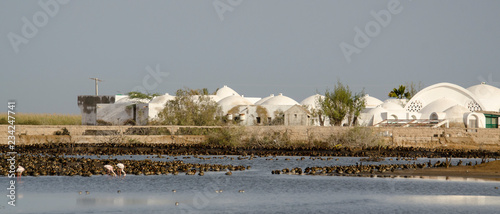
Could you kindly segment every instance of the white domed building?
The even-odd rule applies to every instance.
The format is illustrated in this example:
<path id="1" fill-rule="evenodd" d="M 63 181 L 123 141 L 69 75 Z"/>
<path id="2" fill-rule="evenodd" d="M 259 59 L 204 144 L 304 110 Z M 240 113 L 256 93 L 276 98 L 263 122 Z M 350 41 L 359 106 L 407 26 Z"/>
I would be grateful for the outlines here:
<path id="1" fill-rule="evenodd" d="M 382 101 L 374 97 L 370 96 L 368 95 L 370 94 L 366 94 L 364 97 L 365 104 L 365 108 L 370 109 L 375 108 L 383 103 Z"/>
<path id="2" fill-rule="evenodd" d="M 216 93 L 216 96 L 219 97 L 219 100 L 223 99 L 227 97 L 235 95 L 239 96 L 239 94 L 234 90 L 226 85 L 222 86 L 224 87 L 218 89 Z"/>
<path id="3" fill-rule="evenodd" d="M 274 96 L 274 94 L 270 94 L 270 96 L 266 97 L 263 98 L 254 103 L 256 105 L 260 105 L 269 99 L 273 98 Z"/>
<path id="4" fill-rule="evenodd" d="M 386 107 L 393 106 L 391 105 L 394 103 L 398 105 L 399 105 L 400 101 L 395 99 L 389 99 L 385 101 L 385 106 L 385 107 L 381 107 L 384 103 L 380 100 L 367 94 L 364 97 L 365 105 L 365 109 L 363 109 L 358 118 L 357 124 L 363 126 L 371 126 L 379 122 L 383 121 L 382 116 L 382 112 L 386 112 L 388 110 L 384 108 Z M 396 108 L 400 109 L 397 107 L 390 107 L 392 108 Z"/>
<path id="5" fill-rule="evenodd" d="M 233 114 L 237 112 L 228 112 L 232 109 L 237 106 L 246 106 L 253 105 L 253 103 L 252 103 L 241 96 L 239 95 L 234 95 L 223 98 L 218 102 L 217 102 L 221 108 L 224 115 L 229 114 L 227 113 Z"/>
<path id="6" fill-rule="evenodd" d="M 475 96 L 475 97 L 483 106 L 485 111 L 487 111 L 500 112 L 500 89 L 493 86 L 491 86 L 483 83 L 470 87 L 466 89 L 471 92 L 471 94 Z"/>
<path id="7" fill-rule="evenodd" d="M 392 120 L 397 121 L 402 119 L 406 119 L 407 113 L 404 109 L 402 105 L 404 101 L 397 99 L 388 99 L 383 102 L 375 98 L 367 96 L 365 98 L 365 104 L 366 108 L 362 111 L 358 119 L 358 124 L 364 126 L 372 126 L 376 125 L 381 122 L 388 120 Z"/>
<path id="8" fill-rule="evenodd" d="M 222 107 L 223 111 L 228 117 L 239 121 L 239 124 L 244 125 L 261 125 L 268 124 L 278 116 L 283 118 L 284 121 L 289 121 L 291 125 L 296 125 L 293 119 L 297 118 L 297 121 L 302 124 L 309 124 L 306 118 L 309 112 L 301 107 L 292 111 L 294 111 L 292 119 L 286 120 L 286 112 L 295 106 L 300 104 L 294 100 L 280 93 L 278 96 L 271 95 L 261 99 L 254 103 L 241 97 L 232 99 L 225 98 L 224 100 L 219 101 L 219 105 Z M 282 114 L 277 115 L 277 113 L 283 113 Z"/>
<path id="9" fill-rule="evenodd" d="M 325 96 L 319 94 L 315 94 L 315 95 L 310 96 L 306 98 L 300 102 L 300 105 L 306 106 L 308 109 L 308 110 L 312 111 L 320 108 L 319 100 L 325 98 Z"/>
<path id="10" fill-rule="evenodd" d="M 389 99 L 383 101 L 368 95 L 364 96 L 365 108 L 356 121 L 358 125 L 369 126 L 398 126 L 407 127 L 420 126 L 437 127 L 451 124 L 455 127 L 480 128 L 498 128 L 498 119 L 500 115 L 500 89 L 483 83 L 466 88 L 450 83 L 438 83 L 422 89 L 409 100 L 403 99 Z M 299 103 L 291 98 L 280 93 L 276 96 L 272 94 L 263 98 L 255 97 L 247 98 L 225 85 L 217 90 L 216 95 L 208 95 L 212 100 L 218 103 L 225 115 L 234 120 L 238 120 L 240 125 L 259 125 L 268 123 L 278 116 L 283 117 L 286 125 L 322 125 L 315 112 L 320 108 L 318 100 L 325 96 L 317 94 L 307 97 Z M 149 121 L 157 119 L 158 113 L 162 111 L 167 102 L 176 98 L 168 93 L 148 100 L 131 99 L 124 95 L 115 95 L 115 103 L 101 104 L 95 104 L 96 114 L 96 120 L 102 124 L 123 125 L 135 120 L 137 125 L 146 125 Z M 320 121 L 324 121 L 324 125 L 330 125 L 326 117 Z"/>
<path id="11" fill-rule="evenodd" d="M 311 116 L 311 125 L 318 126 L 330 126 L 329 118 L 324 115 L 317 115 L 318 110 L 322 109 L 321 108 L 319 101 L 325 99 L 325 95 L 316 94 L 311 96 L 310 96 L 301 101 L 300 104 L 301 105 L 307 108 L 312 115 Z"/>
<path id="12" fill-rule="evenodd" d="M 299 103 L 291 98 L 282 94 L 282 93 L 277 94 L 279 95 L 270 98 L 260 104 L 260 106 L 264 107 L 267 111 L 269 116 L 272 120 L 273 119 L 277 116 L 276 113 L 280 112 L 284 112 L 290 108 L 295 105 L 299 105 Z"/>
<path id="13" fill-rule="evenodd" d="M 281 93 L 280 92 L 278 96 L 274 96 L 264 102 L 261 103 L 261 105 L 287 105 L 294 106 L 292 105 L 297 105 L 300 104 L 291 98 L 286 96 L 285 96 Z"/>
<path id="14" fill-rule="evenodd" d="M 443 111 L 445 119 L 447 119 L 450 123 L 457 124 L 465 124 L 466 122 L 465 120 L 466 116 L 469 112 L 469 110 L 463 106 L 457 104 Z"/>
<path id="15" fill-rule="evenodd" d="M 165 107 L 168 101 L 176 99 L 174 98 L 176 97 L 169 94 L 170 93 L 165 93 L 165 94 L 154 98 L 150 101 L 148 107 L 146 108 L 149 108 L 147 114 L 150 120 L 156 120 L 158 119 L 158 115 Z"/>
<path id="16" fill-rule="evenodd" d="M 476 113 L 489 109 L 474 93 L 457 85 L 449 83 L 439 83 L 423 89 L 408 101 L 405 107 L 406 111 L 413 113 L 421 113 L 420 120 L 428 120 L 432 123 L 447 123 L 452 122 L 457 126 L 485 128 L 485 118 Z M 478 120 L 467 120 L 468 115 L 473 113 Z M 470 88 L 479 90 L 482 86 L 474 86 Z M 462 114 L 462 119 L 457 118 Z"/>
<path id="17" fill-rule="evenodd" d="M 439 83 L 423 89 L 406 102 L 398 102 L 404 100 L 399 100 L 391 99 L 384 101 L 384 103 L 373 109 L 364 111 L 361 117 L 361 124 L 372 126 L 388 125 L 407 126 L 427 126 L 436 127 L 445 125 L 448 127 L 451 122 L 454 127 L 481 128 L 497 128 L 500 108 L 500 89 L 484 84 L 484 83 L 470 87 L 467 89 L 457 85 L 449 83 Z M 401 109 L 401 104 L 405 105 Z"/>

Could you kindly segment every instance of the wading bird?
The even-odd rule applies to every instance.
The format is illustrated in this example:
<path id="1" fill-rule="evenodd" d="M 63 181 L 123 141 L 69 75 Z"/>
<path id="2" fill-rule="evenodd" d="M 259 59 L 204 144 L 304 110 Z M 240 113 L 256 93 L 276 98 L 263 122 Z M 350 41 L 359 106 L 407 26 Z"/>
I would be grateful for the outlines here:
<path id="1" fill-rule="evenodd" d="M 120 169 L 116 172 L 118 172 L 118 176 L 122 177 L 121 176 L 121 173 L 123 173 L 124 178 L 126 175 L 125 171 L 124 170 L 125 167 L 124 164 L 120 163 L 119 162 L 116 166 Z"/>
<path id="2" fill-rule="evenodd" d="M 25 168 L 21 166 L 18 166 L 17 170 L 16 171 L 18 175 L 18 180 L 21 178 L 22 174 L 25 170 Z"/>
<path id="3" fill-rule="evenodd" d="M 113 176 L 113 177 L 117 175 L 115 173 L 112 166 L 110 165 L 104 165 L 104 168 L 108 170 L 109 175 Z"/>

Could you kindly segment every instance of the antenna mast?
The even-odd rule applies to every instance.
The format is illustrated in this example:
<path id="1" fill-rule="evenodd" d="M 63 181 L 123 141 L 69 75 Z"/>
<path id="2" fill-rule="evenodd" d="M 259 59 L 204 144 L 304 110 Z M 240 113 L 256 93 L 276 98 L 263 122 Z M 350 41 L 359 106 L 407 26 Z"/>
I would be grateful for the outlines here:
<path id="1" fill-rule="evenodd" d="M 98 82 L 102 82 L 103 80 L 96 78 L 88 78 L 94 80 L 95 80 L 95 96 L 98 96 Z"/>

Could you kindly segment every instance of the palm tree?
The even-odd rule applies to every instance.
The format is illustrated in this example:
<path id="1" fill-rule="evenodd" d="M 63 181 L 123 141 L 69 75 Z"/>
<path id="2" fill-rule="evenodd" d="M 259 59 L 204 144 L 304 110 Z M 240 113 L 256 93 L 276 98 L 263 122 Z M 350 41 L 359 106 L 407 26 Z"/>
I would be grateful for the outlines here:
<path id="1" fill-rule="evenodd" d="M 406 87 L 404 85 L 400 85 L 399 88 L 395 88 L 391 91 L 389 92 L 388 96 L 391 97 L 395 97 L 399 99 L 405 98 L 409 99 L 411 96 L 412 95 L 408 92 L 404 92 L 406 91 Z"/>

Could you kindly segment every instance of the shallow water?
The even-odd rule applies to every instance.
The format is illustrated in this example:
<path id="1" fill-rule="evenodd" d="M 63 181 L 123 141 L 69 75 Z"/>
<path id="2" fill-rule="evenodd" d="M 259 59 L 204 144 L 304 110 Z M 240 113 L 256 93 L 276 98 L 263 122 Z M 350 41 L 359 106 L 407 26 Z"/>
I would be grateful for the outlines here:
<path id="1" fill-rule="evenodd" d="M 195 163 L 213 163 L 252 166 L 252 170 L 234 171 L 232 176 L 227 176 L 222 172 L 206 172 L 204 176 L 173 175 L 141 176 L 129 175 L 125 178 L 113 178 L 108 176 L 74 177 L 49 176 L 41 177 L 22 177 L 21 183 L 17 184 L 17 196 L 16 207 L 7 206 L 8 197 L 0 206 L 0 213 L 343 213 L 347 212 L 372 213 L 497 213 L 500 208 L 500 190 L 493 188 L 500 186 L 500 182 L 484 181 L 472 179 L 444 180 L 432 179 L 376 178 L 291 175 L 272 175 L 270 170 L 297 167 L 337 165 L 350 165 L 358 163 L 360 158 L 340 157 L 337 162 L 335 157 L 330 161 L 308 158 L 302 161 L 296 161 L 297 157 L 278 157 L 278 160 L 266 160 L 272 157 L 238 160 L 236 155 L 232 161 L 228 158 L 220 159 L 201 160 L 196 158 L 184 159 L 179 155 L 178 160 Z M 367 162 L 363 164 L 380 164 L 428 162 L 428 158 L 422 158 L 415 161 L 396 161 L 387 159 L 381 162 Z M 0 177 L 0 183 L 7 187 L 9 179 L 5 177 Z M 160 161 L 171 161 L 175 157 L 163 158 L 149 158 Z M 463 159 L 465 164 L 469 161 L 475 163 L 481 159 Z M 132 159 L 146 159 L 148 156 L 133 156 Z M 130 158 L 130 156 L 118 156 L 112 158 L 121 159 Z M 430 159 L 434 162 L 445 159 Z M 454 164 L 460 159 L 453 159 Z M 108 159 L 106 155 L 100 159 Z M 222 193 L 215 192 L 222 189 Z"/>

